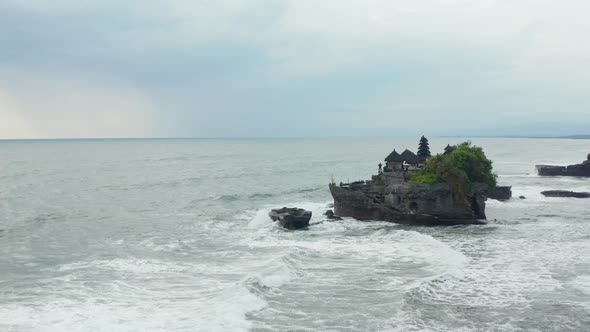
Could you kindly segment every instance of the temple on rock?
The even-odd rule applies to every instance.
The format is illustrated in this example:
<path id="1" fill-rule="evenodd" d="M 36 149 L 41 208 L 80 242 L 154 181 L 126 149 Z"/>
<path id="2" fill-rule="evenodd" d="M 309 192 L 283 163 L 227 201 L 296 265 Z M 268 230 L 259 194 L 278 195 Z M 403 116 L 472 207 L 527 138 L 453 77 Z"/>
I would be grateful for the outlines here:
<path id="1" fill-rule="evenodd" d="M 431 156 L 428 139 L 422 136 L 419 143 L 417 154 L 407 149 L 400 154 L 394 149 L 385 159 L 386 164 L 382 171 L 386 173 L 398 172 L 417 171 L 423 168 L 425 163 Z"/>
<path id="2" fill-rule="evenodd" d="M 333 182 L 329 185 L 330 191 L 334 199 L 334 213 L 341 217 L 352 217 L 358 220 L 383 220 L 406 224 L 439 225 L 474 224 L 483 223 L 485 219 L 485 203 L 488 187 L 486 183 L 472 183 L 468 188 L 463 186 L 451 176 L 450 181 L 442 181 L 430 183 L 415 183 L 411 181 L 416 173 L 424 168 L 431 156 L 428 139 L 422 136 L 418 145 L 417 154 L 407 149 L 400 153 L 395 148 L 385 159 L 385 165 L 379 164 L 379 173 L 368 180 L 337 184 Z M 455 147 L 447 146 L 445 153 L 450 154 Z"/>

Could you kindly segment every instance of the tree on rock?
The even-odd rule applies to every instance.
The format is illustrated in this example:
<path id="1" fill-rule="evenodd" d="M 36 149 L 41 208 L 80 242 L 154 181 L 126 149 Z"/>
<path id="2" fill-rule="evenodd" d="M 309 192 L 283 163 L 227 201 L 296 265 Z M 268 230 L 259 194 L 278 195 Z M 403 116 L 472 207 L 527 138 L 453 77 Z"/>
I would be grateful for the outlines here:
<path id="1" fill-rule="evenodd" d="M 429 146 L 428 139 L 423 136 L 422 136 L 420 140 L 417 156 L 424 157 L 431 156 L 431 154 Z"/>
<path id="2" fill-rule="evenodd" d="M 487 184 L 489 188 L 495 188 L 497 176 L 493 171 L 492 166 L 492 161 L 488 159 L 481 147 L 471 145 L 471 142 L 465 142 L 453 147 L 450 153 L 436 155 L 427 161 L 424 168 L 410 176 L 410 183 L 419 184 L 432 184 L 441 182 L 445 182 L 452 187 L 466 187 L 474 183 L 483 183 Z"/>

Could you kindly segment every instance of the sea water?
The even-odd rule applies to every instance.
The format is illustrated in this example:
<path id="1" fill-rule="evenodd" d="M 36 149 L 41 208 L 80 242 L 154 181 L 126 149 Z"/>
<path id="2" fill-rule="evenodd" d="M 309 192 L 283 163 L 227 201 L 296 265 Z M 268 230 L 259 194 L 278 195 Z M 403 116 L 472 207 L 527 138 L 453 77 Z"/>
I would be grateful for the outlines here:
<path id="1" fill-rule="evenodd" d="M 332 222 L 321 216 L 331 201 L 327 183 L 368 179 L 390 150 L 417 149 L 417 139 L 382 138 L 378 139 L 243 139 L 213 140 L 195 139 L 0 141 L 0 331 L 459 331 L 590 331 L 590 200 L 570 198 L 544 198 L 539 192 L 550 189 L 590 191 L 590 178 L 537 177 L 534 164 L 569 164 L 581 162 L 590 151 L 589 140 L 509 139 L 473 139 L 493 161 L 501 185 L 511 185 L 515 197 L 507 202 L 487 201 L 488 224 L 450 227 L 413 227 L 384 222 L 362 222 L 349 218 Z M 306 208 L 314 213 L 308 231 L 285 231 L 267 217 L 268 210 L 285 206 Z M 433 154 L 464 139 L 431 137 Z"/>

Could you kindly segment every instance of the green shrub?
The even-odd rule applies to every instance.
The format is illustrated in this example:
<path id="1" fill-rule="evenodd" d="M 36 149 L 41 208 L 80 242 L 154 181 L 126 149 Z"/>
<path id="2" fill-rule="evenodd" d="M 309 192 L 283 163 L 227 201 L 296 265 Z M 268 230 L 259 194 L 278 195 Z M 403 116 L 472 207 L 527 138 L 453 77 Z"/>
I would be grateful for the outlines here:
<path id="1" fill-rule="evenodd" d="M 471 183 L 476 182 L 486 183 L 492 188 L 496 186 L 497 175 L 492 172 L 492 162 L 486 156 L 481 147 L 472 146 L 470 142 L 465 142 L 457 146 L 457 147 L 452 153 L 447 156 L 450 164 L 465 172 L 468 179 Z"/>
<path id="2" fill-rule="evenodd" d="M 460 187 L 467 188 L 471 183 L 478 182 L 485 183 L 492 188 L 496 186 L 497 175 L 492 172 L 492 162 L 485 155 L 481 147 L 474 146 L 469 142 L 465 142 L 456 146 L 451 153 L 446 155 L 438 154 L 427 161 L 423 169 L 415 173 L 410 175 L 409 183 L 416 184 L 432 184 L 445 182 L 456 187 Z"/>
<path id="3" fill-rule="evenodd" d="M 410 175 L 410 178 L 408 182 L 412 184 L 434 184 L 439 183 L 443 181 L 443 179 L 436 174 L 430 173 L 416 173 Z"/>

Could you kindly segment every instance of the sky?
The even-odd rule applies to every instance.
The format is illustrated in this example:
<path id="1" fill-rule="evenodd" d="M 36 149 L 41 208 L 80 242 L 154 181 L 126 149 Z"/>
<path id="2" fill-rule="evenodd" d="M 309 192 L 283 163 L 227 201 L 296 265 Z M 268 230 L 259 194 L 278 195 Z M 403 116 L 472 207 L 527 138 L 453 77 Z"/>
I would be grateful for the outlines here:
<path id="1" fill-rule="evenodd" d="M 0 0 L 0 138 L 200 137 L 342 137 L 436 135 L 549 135 L 590 134 L 590 18 L 590 1 L 584 0 L 229 0 L 127 0 Z"/>

